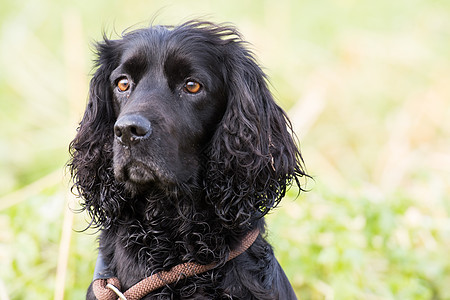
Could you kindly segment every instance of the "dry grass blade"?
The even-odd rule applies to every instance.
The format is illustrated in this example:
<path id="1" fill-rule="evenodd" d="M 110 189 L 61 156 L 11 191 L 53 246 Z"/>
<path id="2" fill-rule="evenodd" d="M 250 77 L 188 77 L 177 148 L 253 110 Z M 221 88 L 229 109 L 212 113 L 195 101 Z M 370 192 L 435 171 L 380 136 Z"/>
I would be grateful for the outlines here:
<path id="1" fill-rule="evenodd" d="M 81 17 L 72 11 L 68 11 L 64 16 L 64 32 L 65 60 L 67 69 L 68 95 L 68 99 L 72 108 L 71 121 L 75 120 L 76 105 L 81 98 L 79 86 L 83 86 L 84 81 L 83 68 L 83 51 L 79 51 L 82 49 L 83 39 Z M 60 300 L 64 299 L 65 282 L 67 273 L 71 239 L 74 216 L 69 207 L 73 207 L 74 199 L 73 195 L 68 193 L 66 197 L 66 202 L 68 205 L 64 211 L 64 220 L 62 226 L 62 231 L 59 250 L 54 297 L 55 300 Z"/>

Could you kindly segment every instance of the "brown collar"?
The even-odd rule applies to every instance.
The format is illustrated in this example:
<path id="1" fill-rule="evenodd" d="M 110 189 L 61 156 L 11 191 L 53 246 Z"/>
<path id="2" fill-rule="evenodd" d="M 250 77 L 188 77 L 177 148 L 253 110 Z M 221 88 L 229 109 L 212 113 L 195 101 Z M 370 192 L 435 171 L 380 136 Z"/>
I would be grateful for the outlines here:
<path id="1" fill-rule="evenodd" d="M 105 278 L 101 276 L 94 275 L 93 290 L 95 295 L 98 300 L 116 300 L 118 296 L 119 299 L 132 300 L 136 300 L 140 299 L 149 293 L 161 287 L 175 282 L 181 279 L 186 278 L 214 269 L 217 265 L 215 262 L 208 265 L 202 265 L 191 262 L 187 262 L 174 267 L 169 271 L 162 271 L 152 275 L 140 281 L 123 293 L 120 290 L 120 283 L 117 277 L 111 277 Z M 228 260 L 229 261 L 246 251 L 254 242 L 260 233 L 258 229 L 255 229 L 247 234 L 242 241 L 241 245 L 236 249 L 230 252 Z"/>

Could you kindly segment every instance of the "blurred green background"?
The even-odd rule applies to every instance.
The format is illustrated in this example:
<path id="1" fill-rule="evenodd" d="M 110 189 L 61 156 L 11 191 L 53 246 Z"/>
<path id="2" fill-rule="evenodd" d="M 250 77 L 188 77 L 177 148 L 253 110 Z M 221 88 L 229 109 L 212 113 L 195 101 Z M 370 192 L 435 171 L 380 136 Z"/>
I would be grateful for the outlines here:
<path id="1" fill-rule="evenodd" d="M 96 253 L 95 231 L 78 232 L 86 227 L 87 216 L 69 211 L 78 208 L 78 201 L 70 192 L 69 180 L 64 165 L 68 159 L 68 144 L 73 137 L 84 108 L 92 66 L 92 42 L 101 38 L 102 30 L 115 37 L 130 26 L 145 27 L 154 17 L 157 24 L 176 24 L 197 17 L 217 22 L 232 22 L 239 27 L 271 79 L 272 89 L 281 105 L 287 110 L 295 126 L 309 173 L 315 178 L 307 182 L 308 192 L 297 197 L 294 187 L 277 210 L 269 214 L 270 240 L 300 299 L 450 299 L 450 1 L 427 0 L 369 1 L 346 0 L 208 1 L 112 1 L 0 0 L 0 299 L 83 299 L 86 288 L 91 281 Z"/>

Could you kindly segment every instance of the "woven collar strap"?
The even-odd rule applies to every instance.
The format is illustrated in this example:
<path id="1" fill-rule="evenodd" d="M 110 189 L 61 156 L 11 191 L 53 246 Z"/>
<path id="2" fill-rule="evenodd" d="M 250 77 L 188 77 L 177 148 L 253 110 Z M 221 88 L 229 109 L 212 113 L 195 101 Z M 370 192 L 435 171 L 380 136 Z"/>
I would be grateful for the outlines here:
<path id="1" fill-rule="evenodd" d="M 95 295 L 98 300 L 114 300 L 118 299 L 135 300 L 139 300 L 140 299 L 149 293 L 161 287 L 178 281 L 210 270 L 215 268 L 217 264 L 213 263 L 206 265 L 202 265 L 191 262 L 187 262 L 174 267 L 169 271 L 162 271 L 152 275 L 135 284 L 124 293 L 120 292 L 120 283 L 117 277 L 105 278 L 95 278 L 93 284 L 93 290 Z M 254 242 L 260 233 L 258 229 L 255 229 L 247 234 L 238 248 L 230 252 L 228 260 L 229 261 L 246 251 Z"/>

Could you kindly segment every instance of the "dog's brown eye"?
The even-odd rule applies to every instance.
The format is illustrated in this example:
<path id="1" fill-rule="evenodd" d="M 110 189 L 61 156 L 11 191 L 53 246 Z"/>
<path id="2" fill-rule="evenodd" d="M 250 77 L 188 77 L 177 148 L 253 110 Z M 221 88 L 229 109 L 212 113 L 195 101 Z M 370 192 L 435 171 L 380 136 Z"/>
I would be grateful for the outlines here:
<path id="1" fill-rule="evenodd" d="M 119 80 L 117 84 L 118 89 L 122 92 L 127 91 L 129 89 L 130 85 L 129 80 L 127 78 L 123 78 Z"/>
<path id="2" fill-rule="evenodd" d="M 190 80 L 188 81 L 187 81 L 184 87 L 187 92 L 194 94 L 199 92 L 201 88 L 201 84 L 195 81 Z"/>

